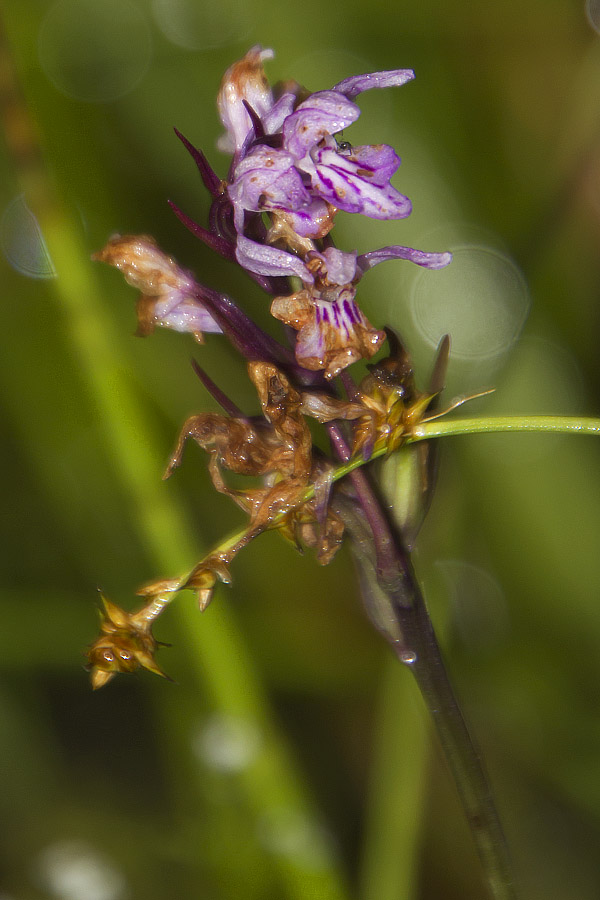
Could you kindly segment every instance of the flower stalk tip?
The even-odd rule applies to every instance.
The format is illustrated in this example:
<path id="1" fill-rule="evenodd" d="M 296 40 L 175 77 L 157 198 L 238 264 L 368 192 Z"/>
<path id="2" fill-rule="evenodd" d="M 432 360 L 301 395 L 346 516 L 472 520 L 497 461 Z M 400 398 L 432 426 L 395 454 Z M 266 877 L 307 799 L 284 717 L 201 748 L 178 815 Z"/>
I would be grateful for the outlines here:
<path id="1" fill-rule="evenodd" d="M 160 612 L 165 604 L 158 604 L 154 595 L 149 605 L 143 607 L 134 614 L 127 613 L 100 593 L 102 607 L 100 611 L 101 623 L 101 635 L 87 650 L 88 666 L 93 690 L 98 689 L 106 684 L 118 673 L 129 674 L 141 667 L 168 680 L 172 680 L 160 669 L 154 658 L 158 645 L 151 632 L 152 621 Z"/>

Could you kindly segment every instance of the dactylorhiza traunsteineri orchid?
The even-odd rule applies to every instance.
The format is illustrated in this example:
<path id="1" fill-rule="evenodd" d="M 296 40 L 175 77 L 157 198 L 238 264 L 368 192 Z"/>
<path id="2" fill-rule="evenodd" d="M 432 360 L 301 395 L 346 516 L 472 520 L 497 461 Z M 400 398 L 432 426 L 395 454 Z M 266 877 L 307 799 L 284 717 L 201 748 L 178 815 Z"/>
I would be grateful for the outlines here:
<path id="1" fill-rule="evenodd" d="M 366 500 L 344 483 L 334 485 L 337 465 L 355 457 L 368 460 L 376 448 L 397 446 L 433 404 L 441 383 L 425 395 L 415 389 L 408 354 L 391 332 L 373 327 L 361 310 L 356 296 L 361 278 L 376 264 L 397 259 L 435 270 L 451 263 L 451 253 L 432 253 L 394 244 L 362 254 L 336 248 L 333 235 L 338 210 L 378 219 L 403 219 L 411 213 L 411 203 L 390 182 L 401 161 L 392 147 L 382 144 L 355 146 L 340 138 L 361 115 L 355 100 L 364 91 L 402 86 L 414 78 L 412 70 L 400 69 L 349 77 L 327 90 L 310 93 L 295 82 L 271 88 L 262 64 L 274 54 L 255 46 L 226 72 L 216 100 L 225 131 L 218 145 L 232 156 L 227 178 L 218 178 L 203 153 L 177 133 L 192 156 L 212 200 L 206 229 L 171 204 L 182 222 L 213 250 L 242 267 L 271 297 L 271 314 L 287 325 L 287 340 L 279 343 L 259 328 L 233 299 L 198 282 L 147 236 L 114 236 L 96 258 L 117 267 L 141 294 L 137 303 L 138 333 L 146 335 L 158 326 L 191 333 L 202 343 L 205 333 L 223 334 L 245 358 L 262 406 L 262 419 L 244 417 L 198 367 L 201 377 L 223 407 L 225 415 L 199 414 L 186 422 L 167 473 L 179 464 L 184 441 L 190 436 L 209 453 L 209 469 L 216 489 L 230 495 L 250 516 L 247 532 L 233 547 L 213 553 L 185 577 L 158 582 L 143 589 L 146 605 L 131 616 L 103 598 L 102 635 L 89 652 L 93 686 L 100 687 L 119 672 L 129 672 L 141 665 L 158 673 L 150 624 L 174 593 L 184 588 L 196 588 L 203 609 L 209 601 L 216 579 L 229 582 L 229 565 L 235 554 L 262 530 L 276 528 L 298 545 L 315 547 L 320 563 L 329 562 L 344 538 L 364 517 Z M 327 424 L 332 438 L 332 458 L 313 451 L 307 416 Z M 345 371 L 352 363 L 375 356 L 388 338 L 388 353 L 357 386 Z M 228 489 L 222 470 L 263 477 L 264 486 L 245 491 Z"/>
<path id="2" fill-rule="evenodd" d="M 230 567 L 235 555 L 265 530 L 277 530 L 299 549 L 312 548 L 319 564 L 327 564 L 347 537 L 356 559 L 362 596 L 371 621 L 413 673 L 433 717 L 459 789 L 492 895 L 499 900 L 515 897 L 501 831 L 485 775 L 450 686 L 409 554 L 431 499 L 437 461 L 427 438 L 449 433 L 500 430 L 557 430 L 599 433 L 597 420 L 518 419 L 466 420 L 454 432 L 437 423 L 450 339 L 441 340 L 429 385 L 423 392 L 417 389 L 408 352 L 390 328 L 372 326 L 359 307 L 358 284 L 373 266 L 392 260 L 436 270 L 451 264 L 451 254 L 391 245 L 361 254 L 335 246 L 334 232 L 338 211 L 383 220 L 406 218 L 412 203 L 390 183 L 401 162 L 394 149 L 386 144 L 352 145 L 351 126 L 361 114 L 355 99 L 363 92 L 402 86 L 415 77 L 411 69 L 398 69 L 348 77 L 330 88 L 312 93 L 293 81 L 271 88 L 262 65 L 274 54 L 255 46 L 225 73 L 216 102 L 225 131 L 218 146 L 232 156 L 227 177 L 219 178 L 203 154 L 178 132 L 212 198 L 206 228 L 171 203 L 176 215 L 193 234 L 224 258 L 240 266 L 270 297 L 270 312 L 282 325 L 280 342 L 262 330 L 233 298 L 200 283 L 146 235 L 114 236 L 95 258 L 117 267 L 138 291 L 138 334 L 147 335 L 159 326 L 190 333 L 202 344 L 206 333 L 227 339 L 243 357 L 260 402 L 261 416 L 246 416 L 197 365 L 201 380 L 222 408 L 224 413 L 199 413 L 186 420 L 165 475 L 180 465 L 184 444 L 189 437 L 208 453 L 208 468 L 215 489 L 233 499 L 248 517 L 244 529 L 220 543 L 185 575 L 159 580 L 140 589 L 143 605 L 130 614 L 103 596 L 101 635 L 87 651 L 93 688 L 100 688 L 119 673 L 130 673 L 141 667 L 160 675 L 152 626 L 157 617 L 182 589 L 196 591 L 202 611 L 212 599 L 216 582 L 231 582 Z M 371 461 L 394 452 L 404 454 L 406 497 L 392 514 L 379 503 Z M 331 452 L 313 448 L 310 418 L 326 426 Z M 353 380 L 351 365 L 379 354 L 364 377 Z M 226 472 L 253 477 L 247 490 L 229 485 Z"/>

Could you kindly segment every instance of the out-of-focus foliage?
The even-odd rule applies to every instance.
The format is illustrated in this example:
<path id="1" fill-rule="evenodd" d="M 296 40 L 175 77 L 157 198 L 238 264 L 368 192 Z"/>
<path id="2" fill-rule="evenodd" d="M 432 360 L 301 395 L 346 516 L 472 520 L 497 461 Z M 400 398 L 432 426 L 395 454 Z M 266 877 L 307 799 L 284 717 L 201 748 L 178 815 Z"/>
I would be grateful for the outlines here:
<path id="1" fill-rule="evenodd" d="M 171 131 L 175 125 L 224 172 L 214 100 L 221 73 L 254 42 L 277 50 L 268 74 L 323 89 L 354 72 L 414 66 L 414 84 L 361 97 L 362 116 L 347 139 L 394 144 L 404 161 L 394 183 L 414 201 L 411 220 L 394 223 L 343 221 L 344 246 L 361 251 L 394 243 L 455 252 L 455 263 L 443 273 L 413 273 L 400 263 L 378 268 L 361 286 L 361 301 L 373 323 L 393 325 L 410 344 L 424 385 L 439 335 L 448 330 L 453 339 L 449 395 L 496 385 L 494 397 L 477 401 L 470 411 L 599 413 L 600 47 L 598 4 L 561 0 L 480 4 L 457 0 L 333 4 L 179 0 L 5 0 L 1 74 L 7 140 L 0 149 L 2 303 L 0 373 L 4 463 L 0 654 L 0 888 L 3 900 L 161 898 L 363 898 L 367 900 L 473 900 L 482 896 L 478 868 L 456 798 L 407 673 L 396 669 L 362 613 L 348 553 L 323 570 L 269 535 L 235 561 L 233 588 L 223 588 L 203 615 L 183 596 L 164 617 L 157 638 L 174 643 L 158 658 L 177 686 L 145 674 L 119 679 L 92 695 L 80 654 L 96 633 L 96 587 L 126 607 L 143 581 L 177 575 L 241 520 L 237 511 L 211 489 L 202 454 L 191 447 L 176 477 L 162 484 L 161 471 L 185 416 L 213 407 L 188 363 L 193 354 L 240 407 L 257 409 L 243 366 L 215 335 L 200 349 L 189 338 L 165 332 L 137 340 L 131 288 L 88 258 L 113 233 L 150 233 L 200 280 L 231 293 L 275 333 L 266 302 L 254 285 L 197 243 L 165 205 L 168 198 L 200 221 L 208 206 L 193 164 Z M 600 446 L 591 439 L 511 436 L 460 438 L 443 446 L 440 488 L 419 543 L 417 563 L 465 712 L 485 753 L 526 900 L 592 900 L 600 892 L 600 603 Z M 26 203 L 42 197 L 37 221 Z M 10 81 L 15 66 L 22 96 Z"/>

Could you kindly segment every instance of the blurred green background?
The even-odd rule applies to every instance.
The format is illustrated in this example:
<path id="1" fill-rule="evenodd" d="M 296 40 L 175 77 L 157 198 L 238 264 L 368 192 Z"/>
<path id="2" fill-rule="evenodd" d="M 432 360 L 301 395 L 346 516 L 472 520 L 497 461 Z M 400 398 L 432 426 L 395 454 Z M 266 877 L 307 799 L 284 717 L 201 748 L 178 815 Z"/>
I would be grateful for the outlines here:
<path id="1" fill-rule="evenodd" d="M 211 490 L 202 453 L 191 446 L 175 478 L 162 483 L 161 473 L 182 421 L 192 412 L 215 408 L 190 368 L 191 356 L 247 411 L 258 407 L 241 364 L 217 336 L 198 349 L 191 338 L 162 331 L 142 341 L 135 337 L 134 293 L 116 273 L 89 260 L 112 233 L 149 233 L 202 281 L 228 292 L 276 334 L 259 289 L 192 239 L 166 206 L 168 197 L 201 222 L 209 207 L 194 166 L 171 130 L 176 125 L 225 176 L 227 161 L 214 147 L 220 131 L 214 100 L 223 70 L 256 42 L 277 51 L 267 70 L 272 81 L 293 77 L 315 91 L 357 72 L 414 66 L 414 84 L 361 96 L 362 118 L 345 137 L 356 143 L 391 142 L 404 159 L 394 184 L 414 201 L 410 220 L 382 224 L 340 215 L 338 245 L 363 251 L 392 243 L 456 252 L 453 267 L 426 274 L 399 262 L 380 267 L 361 283 L 362 306 L 375 324 L 391 323 L 409 343 L 424 385 L 437 340 L 447 330 L 454 341 L 447 397 L 495 385 L 495 395 L 473 403 L 469 411 L 600 413 L 599 325 L 600 127 L 600 4 L 593 0 L 507 0 L 495 5 L 453 0 L 282 4 L 267 0 L 4 0 L 0 76 L 6 140 L 0 150 L 2 303 L 0 373 L 4 462 L 0 652 L 0 897 L 4 900 L 151 900 L 192 897 L 201 900 L 475 900 L 484 896 L 479 870 L 447 770 L 407 671 L 400 671 L 364 617 L 348 552 L 324 570 L 273 535 L 264 536 L 233 564 L 234 586 L 221 589 L 203 616 L 185 594 L 162 616 L 155 635 L 174 645 L 158 657 L 177 685 L 145 674 L 121 678 L 92 694 L 81 656 L 97 629 L 97 587 L 128 608 L 140 582 L 180 574 L 242 519 L 236 508 Z M 417 564 L 463 708 L 485 755 L 526 900 L 584 900 L 600 896 L 600 446 L 593 439 L 510 436 L 447 439 L 437 496 L 419 542 Z"/>

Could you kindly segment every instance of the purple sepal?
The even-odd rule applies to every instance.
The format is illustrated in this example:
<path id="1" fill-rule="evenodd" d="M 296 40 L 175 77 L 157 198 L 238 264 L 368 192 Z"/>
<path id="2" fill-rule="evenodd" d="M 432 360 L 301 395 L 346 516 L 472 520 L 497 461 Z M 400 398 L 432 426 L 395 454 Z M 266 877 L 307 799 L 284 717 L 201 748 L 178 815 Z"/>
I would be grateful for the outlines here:
<path id="1" fill-rule="evenodd" d="M 313 276 L 300 258 L 292 254 L 269 245 L 258 244 L 240 234 L 237 241 L 236 254 L 236 259 L 242 267 L 252 272 L 271 277 L 296 275 L 306 283 L 313 283 Z"/>
<path id="2" fill-rule="evenodd" d="M 452 254 L 448 252 L 436 253 L 431 253 L 398 245 L 394 245 L 365 253 L 357 258 L 357 267 L 363 273 L 384 261 L 395 259 L 402 259 L 410 261 L 419 266 L 431 269 L 440 269 L 446 267 L 452 260 Z"/>
<path id="3" fill-rule="evenodd" d="M 268 135 L 276 134 L 281 131 L 284 122 L 293 112 L 297 99 L 295 94 L 290 92 L 286 92 L 277 100 L 269 111 L 263 116 L 262 121 L 265 133 Z"/>
<path id="4" fill-rule="evenodd" d="M 153 314 L 156 324 L 166 327 L 181 333 L 190 333 L 198 335 L 204 333 L 219 333 L 223 330 L 215 318 L 195 296 L 184 296 L 180 297 L 174 292 L 163 300 L 156 300 L 153 310 Z"/>
<path id="5" fill-rule="evenodd" d="M 415 74 L 413 70 L 407 69 L 400 69 L 398 70 L 389 70 L 348 77 L 335 85 L 332 90 L 339 92 L 351 100 L 360 93 L 373 89 L 400 86 L 415 78 Z"/>
<path id="6" fill-rule="evenodd" d="M 350 284 L 355 279 L 357 268 L 357 255 L 355 251 L 351 252 L 345 252 L 333 247 L 329 247 L 322 252 L 324 253 L 311 252 L 308 258 L 317 258 L 323 261 L 326 272 L 326 278 L 321 280 L 326 280 L 330 285 L 342 286 Z"/>

